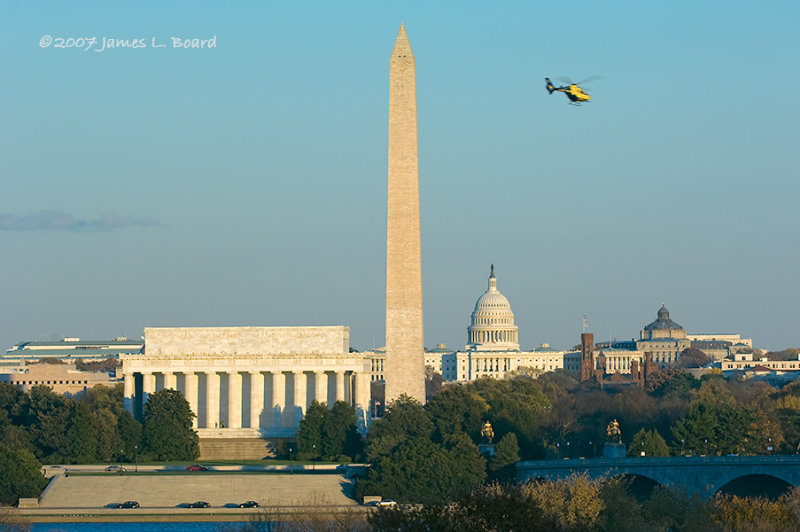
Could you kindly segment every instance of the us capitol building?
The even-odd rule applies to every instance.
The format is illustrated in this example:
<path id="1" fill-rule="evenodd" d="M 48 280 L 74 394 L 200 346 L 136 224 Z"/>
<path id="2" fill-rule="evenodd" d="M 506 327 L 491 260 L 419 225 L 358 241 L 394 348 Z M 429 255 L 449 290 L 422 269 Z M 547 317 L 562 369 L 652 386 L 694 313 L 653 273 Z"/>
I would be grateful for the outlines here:
<path id="1" fill-rule="evenodd" d="M 492 265 L 490 272 L 487 290 L 477 301 L 471 317 L 471 323 L 467 329 L 467 343 L 463 351 L 450 351 L 442 343 L 425 354 L 425 366 L 440 374 L 445 382 L 464 382 L 471 381 L 483 376 L 503 378 L 515 372 L 544 372 L 564 368 L 564 361 L 567 351 L 552 350 L 548 344 L 543 344 L 538 348 L 531 351 L 522 351 L 519 344 L 518 331 L 509 301 L 497 288 L 497 279 Z M 372 380 L 382 380 L 383 353 L 379 350 L 367 354 L 371 361 Z"/>

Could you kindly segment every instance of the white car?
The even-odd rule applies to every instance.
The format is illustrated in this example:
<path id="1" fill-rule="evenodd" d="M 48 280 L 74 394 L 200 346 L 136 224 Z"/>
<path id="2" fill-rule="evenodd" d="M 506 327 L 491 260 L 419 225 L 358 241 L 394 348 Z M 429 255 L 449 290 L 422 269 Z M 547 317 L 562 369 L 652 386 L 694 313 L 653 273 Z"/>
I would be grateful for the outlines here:
<path id="1" fill-rule="evenodd" d="M 377 504 L 378 507 L 397 507 L 397 503 L 393 500 L 386 499 L 379 501 Z"/>

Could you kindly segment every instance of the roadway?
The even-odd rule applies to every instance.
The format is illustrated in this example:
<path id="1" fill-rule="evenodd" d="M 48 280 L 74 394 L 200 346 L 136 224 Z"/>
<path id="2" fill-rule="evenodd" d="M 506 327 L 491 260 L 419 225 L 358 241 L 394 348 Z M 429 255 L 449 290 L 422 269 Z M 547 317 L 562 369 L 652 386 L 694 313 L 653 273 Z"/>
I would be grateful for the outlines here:
<path id="1" fill-rule="evenodd" d="M 49 465 L 44 467 L 51 480 L 40 498 L 38 508 L 20 509 L 20 513 L 35 521 L 87 521 L 116 519 L 125 520 L 141 520 L 145 516 L 150 520 L 246 520 L 252 515 L 264 512 L 263 507 L 281 515 L 302 514 L 317 511 L 362 513 L 367 510 L 352 499 L 353 481 L 336 470 L 337 464 L 311 466 L 300 464 L 270 466 L 243 464 L 210 465 L 208 472 L 188 472 L 185 465 L 138 465 L 138 472 L 105 472 L 106 464 L 93 465 Z M 115 509 L 114 505 L 126 501 L 138 501 L 140 509 Z M 187 508 L 188 503 L 205 500 L 212 507 L 201 509 Z M 258 502 L 262 509 L 239 508 L 237 504 L 252 500 Z"/>

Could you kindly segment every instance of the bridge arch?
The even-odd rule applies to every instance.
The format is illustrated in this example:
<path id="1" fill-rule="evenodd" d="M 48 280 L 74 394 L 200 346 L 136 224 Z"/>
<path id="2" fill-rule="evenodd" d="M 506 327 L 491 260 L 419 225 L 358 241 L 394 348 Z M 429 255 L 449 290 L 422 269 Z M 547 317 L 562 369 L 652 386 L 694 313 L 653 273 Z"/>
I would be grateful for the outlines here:
<path id="1" fill-rule="evenodd" d="M 791 482 L 775 474 L 759 474 L 748 474 L 736 476 L 723 484 L 719 484 L 713 494 L 721 494 L 735 495 L 741 497 L 764 497 L 769 499 L 776 500 L 794 486 Z"/>
<path id="2" fill-rule="evenodd" d="M 722 487 L 738 478 L 759 475 L 745 479 L 757 484 L 777 484 L 777 490 L 782 490 L 790 486 L 800 486 L 800 459 L 800 455 L 700 457 L 645 457 L 610 459 L 586 459 L 522 461 L 517 464 L 517 480 L 522 482 L 533 477 L 564 478 L 574 473 L 585 473 L 591 478 L 620 475 L 639 475 L 650 479 L 664 486 L 668 486 L 705 497 L 712 497 Z M 734 485 L 725 489 L 733 489 Z"/>
<path id="3" fill-rule="evenodd" d="M 627 486 L 627 492 L 640 502 L 649 499 L 653 492 L 658 487 L 663 484 L 648 476 L 638 473 L 623 471 L 617 473 L 609 476 L 609 478 L 619 478 L 629 483 Z"/>

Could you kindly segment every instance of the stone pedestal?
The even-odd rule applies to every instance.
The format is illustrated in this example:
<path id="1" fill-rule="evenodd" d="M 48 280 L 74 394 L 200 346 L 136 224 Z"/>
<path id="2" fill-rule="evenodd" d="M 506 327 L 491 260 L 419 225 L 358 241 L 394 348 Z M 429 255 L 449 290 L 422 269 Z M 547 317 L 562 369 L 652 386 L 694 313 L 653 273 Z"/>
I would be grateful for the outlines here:
<path id="1" fill-rule="evenodd" d="M 479 444 L 478 449 L 480 454 L 489 458 L 494 457 L 495 453 L 495 446 L 492 444 Z"/>
<path id="2" fill-rule="evenodd" d="M 624 444 L 620 443 L 605 443 L 604 447 L 603 456 L 605 458 L 622 459 L 626 457 L 626 448 Z"/>

